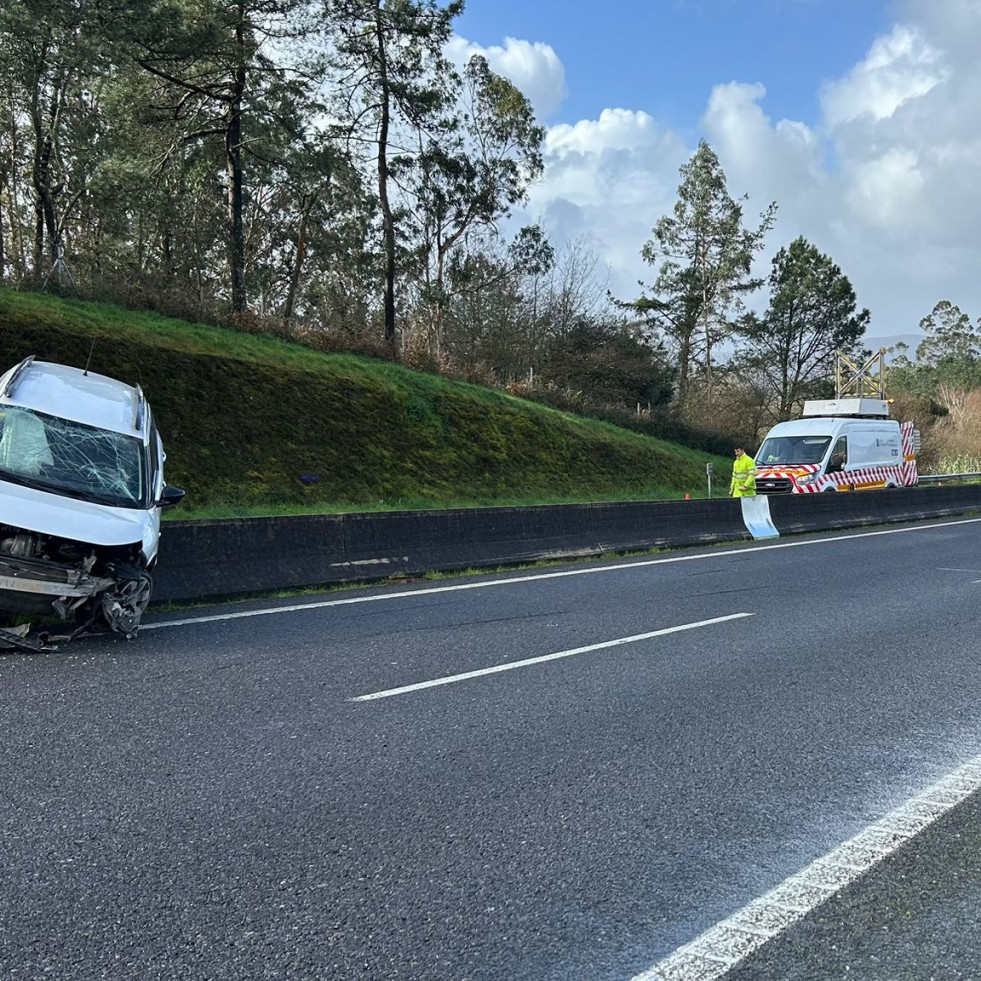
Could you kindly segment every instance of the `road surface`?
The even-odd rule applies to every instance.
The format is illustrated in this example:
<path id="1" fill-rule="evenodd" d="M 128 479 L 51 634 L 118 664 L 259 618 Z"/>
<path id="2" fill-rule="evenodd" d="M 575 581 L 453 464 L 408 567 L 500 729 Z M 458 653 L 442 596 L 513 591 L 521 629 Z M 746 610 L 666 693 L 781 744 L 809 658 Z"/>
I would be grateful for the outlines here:
<path id="1" fill-rule="evenodd" d="M 77 642 L 53 654 L 0 656 L 2 879 L 0 894 L 0 963 L 9 979 L 416 979 L 428 981 L 620 981 L 655 976 L 668 958 L 959 768 L 981 757 L 981 520 L 967 519 L 464 578 L 453 578 L 155 615 L 133 644 L 108 638 Z M 959 977 L 978 960 L 978 802 L 967 787 L 930 824 L 842 891 L 800 910 L 796 923 L 727 972 L 731 979 L 863 977 Z M 692 981 L 701 969 L 691 960 L 676 977 Z"/>

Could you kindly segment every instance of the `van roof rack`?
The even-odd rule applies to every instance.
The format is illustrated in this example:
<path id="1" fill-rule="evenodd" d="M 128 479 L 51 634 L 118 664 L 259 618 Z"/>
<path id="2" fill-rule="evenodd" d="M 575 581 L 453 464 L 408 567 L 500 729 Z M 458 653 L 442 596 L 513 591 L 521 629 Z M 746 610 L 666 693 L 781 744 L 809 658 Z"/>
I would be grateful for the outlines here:
<path id="1" fill-rule="evenodd" d="M 143 427 L 146 405 L 146 400 L 141 385 L 137 384 L 135 387 L 135 400 L 134 427 L 137 432 L 141 432 Z"/>
<path id="2" fill-rule="evenodd" d="M 16 386 L 21 380 L 24 374 L 34 361 L 36 356 L 30 355 L 21 361 L 14 369 L 2 393 L 2 397 L 7 397 L 11 396 Z"/>
<path id="3" fill-rule="evenodd" d="M 806 418 L 821 417 L 843 417 L 885 419 L 889 417 L 889 404 L 885 399 L 863 398 L 853 397 L 819 400 L 811 400 L 805 401 L 802 412 L 802 417 Z"/>

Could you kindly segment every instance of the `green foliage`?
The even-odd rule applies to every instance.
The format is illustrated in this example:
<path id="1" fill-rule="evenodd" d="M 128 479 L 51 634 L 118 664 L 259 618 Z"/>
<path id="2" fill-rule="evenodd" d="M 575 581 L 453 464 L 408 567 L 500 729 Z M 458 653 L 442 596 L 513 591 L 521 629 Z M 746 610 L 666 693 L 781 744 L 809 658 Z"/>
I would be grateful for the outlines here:
<path id="1" fill-rule="evenodd" d="M 892 351 L 895 359 L 890 371 L 890 388 L 917 394 L 933 400 L 941 413 L 949 411 L 952 399 L 956 399 L 958 394 L 981 387 L 981 319 L 974 325 L 955 303 L 942 299 L 935 306 L 932 312 L 920 321 L 920 326 L 926 335 L 917 347 L 915 361 L 909 358 L 905 349 Z"/>
<path id="2" fill-rule="evenodd" d="M 937 466 L 936 472 L 942 474 L 981 473 L 981 454 L 960 454 L 953 456 L 948 456 L 941 458 Z"/>
<path id="3" fill-rule="evenodd" d="M 926 336 L 916 349 L 916 364 L 931 374 L 935 386 L 946 385 L 967 390 L 981 386 L 981 320 L 974 326 L 967 315 L 962 313 L 958 307 L 946 300 L 937 303 L 931 314 L 921 320 L 920 325 Z"/>
<path id="4" fill-rule="evenodd" d="M 927 335 L 917 348 L 916 354 L 917 362 L 932 367 L 936 367 L 947 361 L 976 363 L 981 355 L 981 331 L 971 324 L 970 318 L 960 311 L 959 307 L 946 299 L 937 303 L 931 313 L 920 321 L 920 327 Z"/>
<path id="5" fill-rule="evenodd" d="M 484 57 L 476 55 L 469 60 L 461 81 L 462 110 L 453 125 L 427 137 L 417 126 L 420 151 L 413 157 L 403 155 L 400 184 L 406 193 L 423 285 L 421 296 L 427 322 L 426 343 L 431 354 L 439 354 L 444 348 L 444 322 L 453 281 L 460 283 L 459 269 L 449 270 L 455 252 L 461 252 L 465 237 L 476 231 L 496 237 L 499 223 L 510 214 L 513 206 L 525 200 L 528 185 L 542 173 L 544 128 L 536 124 L 532 104 L 513 83 L 492 71 Z M 534 227 L 522 229 L 514 243 L 514 257 L 529 266 L 542 260 L 541 230 Z"/>
<path id="6" fill-rule="evenodd" d="M 356 508 L 428 503 L 436 506 L 521 500 L 543 501 L 674 497 L 703 488 L 706 455 L 596 421 L 577 418 L 496 392 L 411 371 L 392 363 L 345 355 L 325 355 L 281 341 L 164 319 L 151 314 L 133 315 L 117 308 L 0 290 L 0 335 L 9 364 L 30 353 L 44 359 L 83 366 L 91 353 L 91 369 L 130 382 L 140 381 L 155 411 L 168 450 L 168 480 L 188 489 L 188 508 L 235 505 L 250 511 L 288 507 Z"/>
<path id="7" fill-rule="evenodd" d="M 463 0 L 453 0 L 444 8 L 434 0 L 326 0 L 324 7 L 329 62 L 334 70 L 333 113 L 337 121 L 331 128 L 336 137 L 370 148 L 377 184 L 384 256 L 384 328 L 386 342 L 394 345 L 396 333 L 396 295 L 397 261 L 410 252 L 405 239 L 405 209 L 393 203 L 393 188 L 412 157 L 408 147 L 429 138 L 437 140 L 451 136 L 458 126 L 451 109 L 460 79 L 442 51 L 452 35 L 452 21 L 463 11 Z"/>
<path id="8" fill-rule="evenodd" d="M 619 321 L 600 318 L 582 318 L 566 332 L 551 339 L 545 360 L 547 378 L 562 389 L 585 391 L 593 403 L 628 406 L 638 403 L 647 408 L 668 403 L 672 396 L 674 372 L 666 363 L 664 352 L 642 341 L 635 332 Z"/>
<path id="9" fill-rule="evenodd" d="M 691 160 L 680 168 L 682 178 L 673 214 L 660 218 L 653 230 L 653 237 L 642 248 L 643 259 L 658 270 L 652 289 L 633 304 L 658 332 L 663 332 L 673 343 L 677 356 L 679 395 L 684 399 L 693 367 L 701 365 L 707 380 L 712 380 L 713 348 L 732 332 L 731 312 L 739 306 L 740 298 L 761 284 L 750 276 L 751 263 L 775 217 L 775 205 L 770 204 L 756 230 L 743 228 L 743 206 L 729 195 L 724 172 L 713 149 L 703 140 Z"/>
<path id="10" fill-rule="evenodd" d="M 775 402 L 776 421 L 789 420 L 806 398 L 820 397 L 834 371 L 834 357 L 837 349 L 851 354 L 858 345 L 870 319 L 869 310 L 858 311 L 855 293 L 849 280 L 832 260 L 800 236 L 789 247 L 781 248 L 772 262 L 769 306 L 763 316 L 751 314 L 743 320 L 740 331 L 747 340 L 742 359 L 766 385 L 768 394 Z"/>

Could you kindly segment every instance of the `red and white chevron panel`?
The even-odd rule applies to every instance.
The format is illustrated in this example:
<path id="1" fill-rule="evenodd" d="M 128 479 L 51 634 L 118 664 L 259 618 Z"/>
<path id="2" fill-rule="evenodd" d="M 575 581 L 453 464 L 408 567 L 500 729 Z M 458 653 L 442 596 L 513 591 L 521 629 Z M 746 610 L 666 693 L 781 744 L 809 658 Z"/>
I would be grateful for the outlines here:
<path id="1" fill-rule="evenodd" d="M 885 487 L 888 483 L 898 486 L 914 486 L 918 481 L 915 458 L 911 457 L 896 466 L 868 467 L 822 475 L 810 483 L 801 485 L 795 479 L 801 475 L 817 473 L 820 469 L 820 464 L 797 465 L 790 467 L 758 467 L 756 471 L 756 481 L 765 481 L 767 477 L 791 480 L 792 493 L 819 493 L 831 489 L 872 489 Z M 912 423 L 910 427 L 909 444 L 912 451 Z M 904 450 L 907 436 L 904 431 Z"/>

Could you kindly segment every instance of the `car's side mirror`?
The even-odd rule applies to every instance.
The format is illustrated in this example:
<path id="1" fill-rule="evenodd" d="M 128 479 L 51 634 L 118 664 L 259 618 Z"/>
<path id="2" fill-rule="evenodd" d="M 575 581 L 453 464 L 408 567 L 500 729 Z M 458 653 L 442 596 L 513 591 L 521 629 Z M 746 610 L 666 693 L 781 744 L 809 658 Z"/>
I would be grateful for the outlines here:
<path id="1" fill-rule="evenodd" d="M 162 508 L 175 505 L 182 501 L 186 492 L 181 488 L 169 485 L 164 487 L 160 498 L 156 506 Z"/>

